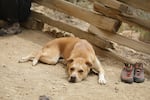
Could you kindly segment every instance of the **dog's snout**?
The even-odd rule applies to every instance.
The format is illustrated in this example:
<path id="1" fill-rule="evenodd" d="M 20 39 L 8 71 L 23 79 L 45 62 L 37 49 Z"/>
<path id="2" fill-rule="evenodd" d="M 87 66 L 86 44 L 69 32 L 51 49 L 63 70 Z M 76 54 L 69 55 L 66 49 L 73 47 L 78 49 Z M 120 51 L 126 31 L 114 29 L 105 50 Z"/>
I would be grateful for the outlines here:
<path id="1" fill-rule="evenodd" d="M 70 82 L 75 83 L 76 81 L 76 76 L 71 76 L 70 78 Z"/>

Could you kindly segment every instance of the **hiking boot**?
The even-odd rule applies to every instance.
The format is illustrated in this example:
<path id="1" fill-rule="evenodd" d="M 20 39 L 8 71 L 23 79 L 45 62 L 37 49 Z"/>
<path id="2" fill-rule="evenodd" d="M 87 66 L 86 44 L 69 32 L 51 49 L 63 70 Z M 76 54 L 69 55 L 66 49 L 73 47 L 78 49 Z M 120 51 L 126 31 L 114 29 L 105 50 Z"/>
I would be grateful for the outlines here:
<path id="1" fill-rule="evenodd" d="M 134 82 L 139 83 L 140 83 L 144 82 L 145 78 L 144 77 L 144 71 L 143 64 L 141 63 L 137 63 L 133 66 L 135 67 L 134 74 Z"/>
<path id="2" fill-rule="evenodd" d="M 126 83 L 132 83 L 133 81 L 134 72 L 134 68 L 133 64 L 129 64 L 125 63 L 125 65 L 121 73 L 121 80 Z"/>
<path id="3" fill-rule="evenodd" d="M 18 23 L 14 23 L 9 25 L 3 27 L 3 28 L 0 29 L 0 36 L 3 36 L 9 34 L 17 34 L 21 32 L 22 30 L 20 28 L 20 24 Z"/>

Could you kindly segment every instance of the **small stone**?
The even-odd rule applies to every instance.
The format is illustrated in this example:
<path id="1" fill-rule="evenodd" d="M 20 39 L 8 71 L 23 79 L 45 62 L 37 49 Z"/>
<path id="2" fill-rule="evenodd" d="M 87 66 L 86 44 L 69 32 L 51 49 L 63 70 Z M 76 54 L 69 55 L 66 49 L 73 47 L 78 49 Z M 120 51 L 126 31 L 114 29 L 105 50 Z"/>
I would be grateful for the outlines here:
<path id="1" fill-rule="evenodd" d="M 52 87 L 52 89 L 57 89 L 54 87 Z"/>
<path id="2" fill-rule="evenodd" d="M 5 96 L 10 97 L 10 95 L 8 94 Z"/>
<path id="3" fill-rule="evenodd" d="M 65 84 L 64 82 L 63 86 L 67 86 L 66 82 Z"/>
<path id="4" fill-rule="evenodd" d="M 1 66 L 5 68 L 7 66 L 5 64 L 1 64 L 3 65 Z"/>
<path id="5" fill-rule="evenodd" d="M 39 100 L 50 100 L 52 99 L 48 99 L 50 98 L 44 95 L 43 95 L 39 97 Z"/>
<path id="6" fill-rule="evenodd" d="M 118 93 L 119 90 L 116 86 L 115 89 L 115 93 Z"/>
<path id="7" fill-rule="evenodd" d="M 120 84 L 118 83 L 120 82 L 115 82 L 116 85 Z"/>

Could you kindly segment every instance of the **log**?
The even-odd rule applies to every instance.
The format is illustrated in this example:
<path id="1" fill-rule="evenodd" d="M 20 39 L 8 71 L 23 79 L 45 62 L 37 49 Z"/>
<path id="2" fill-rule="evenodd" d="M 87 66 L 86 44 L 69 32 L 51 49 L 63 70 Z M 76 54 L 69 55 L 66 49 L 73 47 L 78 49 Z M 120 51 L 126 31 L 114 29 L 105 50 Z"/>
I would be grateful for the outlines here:
<path id="1" fill-rule="evenodd" d="M 31 15 L 26 21 L 21 23 L 21 27 L 22 26 L 28 29 L 37 30 L 42 30 L 44 26 L 44 23 L 38 20 L 35 20 L 35 17 L 34 19 Z"/>
<path id="2" fill-rule="evenodd" d="M 39 4 L 47 7 L 51 9 L 54 9 L 67 14 L 78 18 L 87 22 L 93 25 L 103 29 L 106 30 L 113 32 L 115 32 L 119 29 L 120 25 L 120 21 L 110 18 L 104 16 L 94 12 L 84 9 L 75 5 L 70 3 L 63 0 L 32 0 L 35 2 Z"/>
<path id="3" fill-rule="evenodd" d="M 113 5 L 110 4 L 112 3 L 107 3 L 106 1 L 108 7 L 105 6 L 106 4 L 104 5 L 100 4 L 99 2 L 95 2 L 94 5 L 94 10 L 98 12 L 102 13 L 109 17 L 118 19 L 119 20 L 127 23 L 133 25 L 139 26 L 147 30 L 150 30 L 150 20 L 146 19 L 145 19 L 142 17 L 135 15 L 134 11 L 135 12 L 137 12 L 136 9 L 130 7 L 126 5 L 122 4 L 119 3 L 120 5 L 121 8 L 121 5 L 123 5 L 122 7 L 127 9 L 123 9 L 118 7 L 117 6 L 115 10 L 114 8 L 115 7 L 111 8 Z M 115 0 L 109 0 L 109 2 L 113 2 Z M 104 0 L 100 0 L 98 1 L 102 1 Z"/>
<path id="4" fill-rule="evenodd" d="M 111 43 L 107 41 L 99 38 L 92 34 L 88 32 L 83 31 L 73 26 L 63 23 L 59 21 L 52 20 L 51 18 L 47 17 L 44 15 L 43 14 L 32 11 L 31 14 L 31 15 L 28 21 L 30 21 L 33 22 L 30 20 L 36 21 L 34 20 L 41 21 L 41 23 L 46 23 L 55 27 L 57 27 L 63 30 L 74 33 L 75 35 L 80 37 L 81 38 L 87 39 L 90 43 L 91 42 L 97 55 L 111 57 L 117 59 L 117 60 L 122 62 L 133 63 L 132 61 L 127 59 L 115 54 L 115 53 L 112 52 L 104 49 L 109 48 L 113 48 L 112 44 L 109 44 Z M 27 23 L 29 22 L 26 22 L 25 25 L 30 26 L 30 23 L 31 22 Z"/>
<path id="5" fill-rule="evenodd" d="M 117 18 L 120 13 L 118 10 L 113 9 L 109 8 L 102 4 L 98 2 L 94 2 L 94 7 L 93 7 L 95 11 L 103 14 L 106 16 L 111 17 L 115 19 Z M 120 19 L 119 18 L 119 20 L 120 20 Z"/>
<path id="6" fill-rule="evenodd" d="M 89 28 L 89 31 L 92 32 L 92 33 L 97 35 L 97 36 L 106 40 L 115 42 L 121 45 L 126 46 L 135 50 L 149 54 L 150 54 L 150 44 L 145 43 L 140 41 L 137 41 L 130 39 L 127 38 L 118 34 L 113 34 L 107 31 L 102 30 L 96 27 L 91 25 Z"/>
<path id="7" fill-rule="evenodd" d="M 104 50 L 99 48 L 95 46 L 94 45 L 94 49 L 97 55 L 102 56 L 109 57 L 110 59 L 110 57 L 119 61 L 123 63 L 128 63 L 132 64 L 137 63 L 135 61 L 128 59 L 117 54 L 113 52 L 108 50 Z"/>
<path id="8" fill-rule="evenodd" d="M 150 44 L 150 32 L 143 32 L 145 33 L 141 33 L 139 39 L 139 40 Z"/>
<path id="9" fill-rule="evenodd" d="M 108 7 L 121 11 L 126 11 L 128 8 L 128 6 L 122 3 L 115 0 L 94 0 L 106 6 L 107 7 Z"/>
<path id="10" fill-rule="evenodd" d="M 109 42 L 95 36 L 95 35 L 88 32 L 82 30 L 78 28 L 68 24 L 58 21 L 54 20 L 49 17 L 47 17 L 44 15 L 43 14 L 32 11 L 31 16 L 32 17 L 37 19 L 52 26 L 56 27 L 62 30 L 67 31 L 74 34 L 74 35 L 79 37 L 82 38 L 86 39 L 94 45 L 101 48 L 105 49 L 109 48 L 113 48 L 113 47 L 112 43 Z"/>
<path id="11" fill-rule="evenodd" d="M 127 4 L 136 8 L 138 8 L 148 12 L 150 12 L 150 0 L 117 0 L 123 2 Z"/>

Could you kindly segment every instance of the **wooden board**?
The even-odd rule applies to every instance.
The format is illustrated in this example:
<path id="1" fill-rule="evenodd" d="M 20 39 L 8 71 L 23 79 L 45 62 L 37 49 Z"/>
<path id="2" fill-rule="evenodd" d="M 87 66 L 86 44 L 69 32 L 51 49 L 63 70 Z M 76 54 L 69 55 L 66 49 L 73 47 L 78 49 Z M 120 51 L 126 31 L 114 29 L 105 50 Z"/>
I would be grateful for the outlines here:
<path id="1" fill-rule="evenodd" d="M 105 49 L 112 48 L 113 48 L 113 45 L 109 42 L 100 38 L 93 34 L 92 33 L 81 30 L 73 26 L 63 23 L 59 21 L 56 21 L 40 13 L 34 12 L 32 12 L 30 17 L 37 19 L 38 21 L 40 20 L 41 22 L 46 23 L 53 26 L 61 29 L 65 31 L 71 32 L 72 33 L 76 36 L 81 37 L 79 38 L 83 38 L 87 40 L 92 43 L 93 46 L 97 55 L 111 57 L 117 59 L 118 61 L 130 63 L 134 63 L 134 62 L 130 60 L 120 56 L 121 55 L 118 55 L 108 50 Z"/>
<path id="2" fill-rule="evenodd" d="M 63 0 L 32 0 L 35 2 L 42 5 L 47 7 L 51 9 L 54 9 L 67 14 L 78 18 L 87 22 L 93 25 L 103 29 L 106 30 L 113 32 L 116 32 L 120 26 L 120 22 L 117 20 L 110 18 L 104 16 L 97 13 L 95 13 L 86 9 L 84 9 L 75 5 L 72 4 Z"/>
<path id="3" fill-rule="evenodd" d="M 98 12 L 102 13 L 109 17 L 118 19 L 119 20 L 127 23 L 130 24 L 134 25 L 139 26 L 147 30 L 150 30 L 150 20 L 146 19 L 145 19 L 142 17 L 136 15 L 135 12 L 137 12 L 136 9 L 130 7 L 126 5 L 119 3 L 120 5 L 120 6 L 123 5 L 122 8 L 121 8 L 118 8 L 118 10 L 116 6 L 116 9 L 112 8 L 110 7 L 114 6 L 110 4 L 112 3 L 105 2 L 107 3 L 107 7 L 105 6 L 106 4 L 104 4 L 104 5 L 98 2 L 95 2 L 94 5 L 94 10 Z M 109 0 L 109 2 L 113 2 L 115 0 Z M 104 0 L 100 0 L 98 1 L 102 1 Z M 103 3 L 105 3 L 104 1 Z M 128 9 L 125 9 L 126 8 Z"/>
<path id="4" fill-rule="evenodd" d="M 128 9 L 128 7 L 124 4 L 115 0 L 94 0 L 108 7 L 119 10 L 119 11 L 123 11 Z"/>
<path id="5" fill-rule="evenodd" d="M 109 42 L 100 38 L 96 37 L 95 35 L 88 32 L 82 30 L 78 28 L 68 24 L 58 21 L 54 20 L 49 17 L 47 17 L 44 15 L 40 13 L 34 12 L 32 12 L 31 15 L 31 17 L 35 18 L 41 21 L 50 25 L 58 28 L 65 31 L 73 33 L 74 35 L 79 37 L 82 38 L 86 39 L 94 45 L 100 48 L 106 49 L 109 48 L 113 48 L 112 44 Z"/>
<path id="6" fill-rule="evenodd" d="M 148 12 L 150 12 L 150 0 L 119 0 L 117 1 L 121 1 L 127 4 L 136 8 L 138 8 L 144 10 Z"/>
<path id="7" fill-rule="evenodd" d="M 145 43 L 143 42 L 137 41 L 130 39 L 127 38 L 118 34 L 113 34 L 109 32 L 99 29 L 96 27 L 91 25 L 89 28 L 89 31 L 97 35 L 97 36 L 106 40 L 112 41 L 124 46 L 126 46 L 135 50 L 149 54 L 150 54 L 150 44 Z"/>

